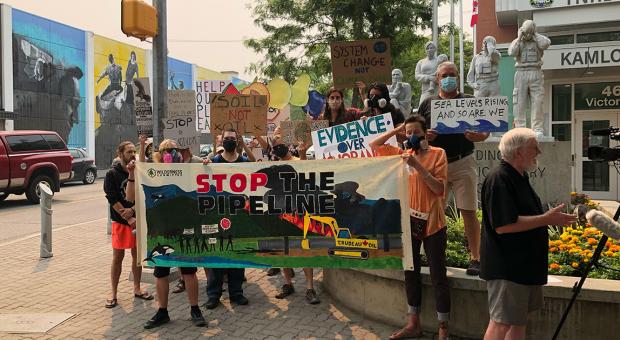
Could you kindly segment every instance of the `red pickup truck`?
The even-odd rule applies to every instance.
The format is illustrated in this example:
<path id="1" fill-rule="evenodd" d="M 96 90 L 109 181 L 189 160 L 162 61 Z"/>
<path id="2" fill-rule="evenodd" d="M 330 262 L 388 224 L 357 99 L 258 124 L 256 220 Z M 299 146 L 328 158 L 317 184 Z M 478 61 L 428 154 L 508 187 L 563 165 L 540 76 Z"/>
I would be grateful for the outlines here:
<path id="1" fill-rule="evenodd" d="M 19 130 L 15 131 L 0 131 L 0 201 L 6 199 L 9 194 L 26 194 L 28 200 L 35 204 L 39 203 L 39 193 L 38 184 L 43 183 L 47 185 L 55 192 L 60 191 L 60 183 L 67 181 L 71 178 L 72 157 L 65 143 L 57 133 L 52 131 Z"/>

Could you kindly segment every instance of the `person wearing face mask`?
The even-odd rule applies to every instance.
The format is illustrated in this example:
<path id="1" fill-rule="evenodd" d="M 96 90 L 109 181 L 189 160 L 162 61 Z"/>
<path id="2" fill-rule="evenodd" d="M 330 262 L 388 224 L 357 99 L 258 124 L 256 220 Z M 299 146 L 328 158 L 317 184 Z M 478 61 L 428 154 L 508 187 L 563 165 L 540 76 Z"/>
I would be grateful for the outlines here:
<path id="1" fill-rule="evenodd" d="M 565 208 L 563 204 L 544 212 L 540 199 L 529 182 L 528 172 L 536 169 L 538 156 L 541 152 L 534 130 L 526 128 L 513 128 L 503 135 L 498 147 L 502 157 L 501 163 L 491 171 L 485 179 L 481 190 L 482 222 L 483 226 L 481 251 L 482 259 L 480 277 L 486 281 L 487 286 L 490 321 L 484 337 L 485 340 L 514 339 L 525 339 L 528 318 L 544 305 L 542 286 L 548 282 L 548 225 L 565 226 L 576 222 L 577 216 L 561 212 Z"/>
<path id="2" fill-rule="evenodd" d="M 448 323 L 450 316 L 450 294 L 446 272 L 446 261 L 447 231 L 444 209 L 447 185 L 448 169 L 446 154 L 443 149 L 429 145 L 425 138 L 427 130 L 425 119 L 419 115 L 413 115 L 405 120 L 404 124 L 377 137 L 370 145 L 374 152 L 381 156 L 401 154 L 402 159 L 406 162 L 409 174 L 409 188 L 410 214 L 414 270 L 405 272 L 405 282 L 408 310 L 407 324 L 392 334 L 389 339 L 400 339 L 422 337 L 420 318 L 422 300 L 421 265 L 421 258 L 420 251 L 422 244 L 429 264 L 431 280 L 435 291 L 436 309 L 439 322 L 438 339 L 448 339 Z M 386 143 L 392 136 L 404 134 L 406 150 L 402 150 Z"/>
<path id="3" fill-rule="evenodd" d="M 159 308 L 155 315 L 144 324 L 144 329 L 149 329 L 157 327 L 169 322 L 168 308 L 169 283 L 168 278 L 170 271 L 170 267 L 161 267 L 155 266 L 153 275 L 155 275 Z M 181 267 L 180 270 L 184 280 L 188 297 L 190 304 L 190 314 L 192 322 L 196 327 L 206 327 L 207 324 L 198 305 L 198 280 L 196 275 L 197 267 Z M 170 139 L 166 139 L 160 143 L 158 151 L 152 155 L 155 163 L 183 163 L 183 158 L 176 142 Z M 127 192 L 128 199 L 135 200 L 135 176 L 134 172 L 135 166 L 133 163 L 132 166 L 128 166 L 129 174 Z"/>
<path id="4" fill-rule="evenodd" d="M 386 83 L 376 82 L 371 84 L 368 89 L 367 98 L 364 102 L 366 112 L 362 113 L 363 116 L 374 116 L 386 113 L 390 113 L 395 127 L 401 124 L 405 121 L 404 114 L 391 103 L 390 94 Z"/>
<path id="5" fill-rule="evenodd" d="M 473 142 L 480 142 L 488 138 L 489 133 L 466 131 L 462 134 L 445 134 L 439 135 L 434 129 L 428 129 L 426 137 L 430 144 L 445 150 L 448 162 L 448 188 L 453 191 L 457 207 L 463 219 L 465 232 L 469 248 L 471 260 L 466 273 L 473 276 L 478 276 L 480 269 L 480 224 L 476 214 L 478 207 L 476 162 L 473 155 L 475 146 Z M 431 105 L 432 100 L 463 98 L 472 98 L 473 96 L 458 92 L 459 75 L 457 66 L 450 62 L 444 62 L 437 67 L 436 81 L 439 85 L 439 94 L 425 99 L 419 106 L 418 113 L 424 116 L 426 120 L 430 123 Z"/>
<path id="6" fill-rule="evenodd" d="M 330 126 L 338 125 L 354 121 L 359 119 L 361 112 L 355 108 L 346 108 L 344 104 L 344 96 L 342 91 L 333 87 L 328 90 L 325 96 L 326 100 L 324 111 L 319 116 L 319 120 L 328 120 Z"/>

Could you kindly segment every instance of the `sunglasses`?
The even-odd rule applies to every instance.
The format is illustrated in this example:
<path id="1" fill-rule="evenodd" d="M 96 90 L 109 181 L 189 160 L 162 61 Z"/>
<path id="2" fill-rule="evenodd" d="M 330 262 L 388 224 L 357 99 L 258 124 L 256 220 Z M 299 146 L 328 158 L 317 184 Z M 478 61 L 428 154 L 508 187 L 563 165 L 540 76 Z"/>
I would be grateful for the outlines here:
<path id="1" fill-rule="evenodd" d="M 173 151 L 175 152 L 179 152 L 179 149 L 177 148 L 165 148 L 160 150 L 162 153 L 165 152 L 172 153 Z"/>

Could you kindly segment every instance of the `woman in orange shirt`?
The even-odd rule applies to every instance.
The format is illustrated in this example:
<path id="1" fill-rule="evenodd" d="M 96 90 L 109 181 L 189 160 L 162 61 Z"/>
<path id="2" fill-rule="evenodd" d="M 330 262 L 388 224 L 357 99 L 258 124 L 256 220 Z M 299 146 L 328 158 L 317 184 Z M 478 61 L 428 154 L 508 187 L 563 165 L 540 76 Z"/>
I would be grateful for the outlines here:
<path id="1" fill-rule="evenodd" d="M 447 159 L 444 149 L 429 146 L 424 139 L 427 129 L 425 119 L 421 116 L 415 115 L 410 117 L 399 127 L 380 136 L 369 144 L 380 156 L 401 154 L 408 167 L 409 177 L 410 214 L 413 251 L 414 271 L 405 271 L 405 282 L 408 306 L 408 324 L 392 334 L 389 339 L 400 339 L 422 337 L 422 331 L 420 321 L 422 287 L 420 270 L 421 266 L 420 249 L 423 243 L 430 269 L 431 280 L 435 290 L 436 307 L 439 324 L 439 339 L 448 339 L 448 322 L 450 314 L 450 295 L 446 273 L 446 251 L 447 239 L 444 208 L 445 195 L 447 183 Z M 400 148 L 385 144 L 390 137 L 405 132 L 407 149 L 403 152 Z"/>

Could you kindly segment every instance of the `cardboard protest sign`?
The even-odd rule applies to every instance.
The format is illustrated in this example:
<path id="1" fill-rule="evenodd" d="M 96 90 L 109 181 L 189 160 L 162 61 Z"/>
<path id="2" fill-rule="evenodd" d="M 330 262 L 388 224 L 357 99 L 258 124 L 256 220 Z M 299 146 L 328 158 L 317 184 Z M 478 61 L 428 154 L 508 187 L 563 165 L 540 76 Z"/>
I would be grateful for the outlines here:
<path id="1" fill-rule="evenodd" d="M 356 81 L 363 81 L 367 84 L 378 81 L 389 83 L 391 79 L 392 63 L 389 39 L 373 39 L 366 40 L 335 42 L 330 43 L 333 80 L 333 86 L 337 88 L 353 88 Z"/>
<path id="2" fill-rule="evenodd" d="M 167 117 L 163 120 L 164 128 L 164 137 L 175 140 L 180 148 L 190 148 L 193 154 L 198 155 L 200 146 L 199 133 L 196 129 L 196 115 L 195 92 L 192 90 L 168 90 L 168 108 Z"/>
<path id="3" fill-rule="evenodd" d="M 264 162 L 237 163 L 232 167 L 227 164 L 187 164 L 138 163 L 136 173 L 136 204 L 138 252 L 143 265 L 174 267 L 307 267 L 385 269 L 413 269 L 408 199 L 407 174 L 399 155 L 363 160 L 353 159 L 316 161 Z"/>
<path id="4" fill-rule="evenodd" d="M 431 103 L 431 128 L 435 130 L 440 134 L 454 134 L 466 132 L 466 130 L 480 132 L 503 132 L 508 131 L 508 98 L 504 96 L 496 97 L 461 98 L 445 100 L 433 100 Z"/>
<path id="5" fill-rule="evenodd" d="M 350 158 L 375 157 L 375 154 L 370 147 L 369 143 L 375 139 L 380 135 L 386 132 L 395 129 L 390 112 L 385 114 L 369 117 L 365 120 L 359 120 L 311 132 L 316 159 L 335 158 Z M 395 135 L 387 141 L 387 144 L 398 146 Z"/>
<path id="6" fill-rule="evenodd" d="M 153 137 L 153 113 L 151 104 L 150 87 L 149 78 L 137 78 L 133 80 L 132 85 L 134 97 L 133 98 L 137 129 L 138 131 L 138 135 L 145 135 L 148 137 Z"/>
<path id="7" fill-rule="evenodd" d="M 248 95 L 240 94 L 236 95 L 220 94 L 216 94 L 210 93 L 211 113 L 211 132 L 214 139 L 226 129 L 231 128 L 235 129 L 239 134 L 247 136 L 251 135 L 258 136 L 267 136 L 267 118 L 268 104 L 266 96 Z"/>
<path id="8" fill-rule="evenodd" d="M 280 123 L 282 140 L 286 144 L 297 144 L 301 142 L 305 143 L 309 148 L 312 144 L 311 132 L 329 127 L 329 122 L 326 120 L 297 120 L 295 121 L 284 121 Z"/>
<path id="9" fill-rule="evenodd" d="M 291 120 L 291 106 L 287 105 L 282 109 L 277 109 L 269 106 L 267 117 L 267 137 L 273 137 L 275 130 L 281 123 L 281 122 Z"/>
<path id="10" fill-rule="evenodd" d="M 232 82 L 228 80 L 202 80 L 200 81 L 196 81 L 195 85 L 196 95 L 196 126 L 197 130 L 203 133 L 210 133 L 210 93 L 220 93 Z"/>

